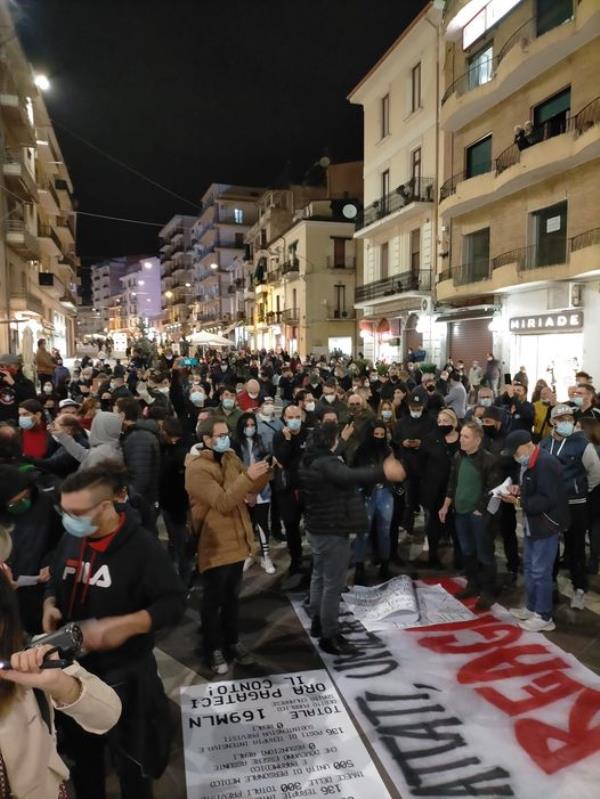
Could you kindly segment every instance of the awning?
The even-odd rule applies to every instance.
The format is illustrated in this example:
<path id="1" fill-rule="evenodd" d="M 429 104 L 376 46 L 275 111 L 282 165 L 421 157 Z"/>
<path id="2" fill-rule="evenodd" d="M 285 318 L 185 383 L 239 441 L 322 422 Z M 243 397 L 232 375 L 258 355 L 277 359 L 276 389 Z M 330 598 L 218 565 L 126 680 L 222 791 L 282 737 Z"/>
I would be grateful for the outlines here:
<path id="1" fill-rule="evenodd" d="M 436 316 L 435 321 L 439 323 L 467 321 L 472 319 L 491 318 L 501 309 L 496 306 L 479 306 L 471 308 L 463 308 L 453 311 L 449 310 Z"/>

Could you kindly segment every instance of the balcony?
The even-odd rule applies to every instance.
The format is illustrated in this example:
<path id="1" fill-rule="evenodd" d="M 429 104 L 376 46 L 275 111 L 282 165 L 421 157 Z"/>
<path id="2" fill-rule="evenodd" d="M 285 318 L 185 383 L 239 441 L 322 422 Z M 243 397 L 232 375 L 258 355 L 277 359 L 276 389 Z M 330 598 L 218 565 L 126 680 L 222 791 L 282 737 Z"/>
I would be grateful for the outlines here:
<path id="1" fill-rule="evenodd" d="M 74 217 L 59 217 L 56 221 L 56 230 L 62 244 L 67 248 L 75 247 L 75 240 Z"/>
<path id="2" fill-rule="evenodd" d="M 39 260 L 40 252 L 38 240 L 26 227 L 23 221 L 9 219 L 7 223 L 6 232 L 6 244 L 26 260 Z"/>
<path id="3" fill-rule="evenodd" d="M 280 282 L 282 278 L 283 272 L 281 266 L 268 272 L 267 273 L 266 278 L 268 284 L 276 284 Z"/>
<path id="4" fill-rule="evenodd" d="M 266 321 L 268 325 L 281 324 L 283 321 L 283 311 L 270 311 L 266 313 Z"/>
<path id="5" fill-rule="evenodd" d="M 559 174 L 569 171 L 600 156 L 600 97 L 590 102 L 576 114 L 568 118 L 557 118 L 532 129 L 518 144 L 514 142 L 489 163 L 489 170 L 474 176 L 461 172 L 444 182 L 440 190 L 440 212 L 447 218 L 464 214 Z"/>
<path id="6" fill-rule="evenodd" d="M 355 319 L 356 315 L 356 311 L 352 308 L 348 309 L 344 308 L 344 309 L 335 307 L 337 308 L 327 308 L 327 321 L 347 321 Z"/>
<path id="7" fill-rule="evenodd" d="M 71 196 L 67 180 L 58 177 L 54 182 L 54 188 L 56 189 L 56 193 L 58 197 L 60 209 L 71 210 L 72 206 Z"/>
<path id="8" fill-rule="evenodd" d="M 291 277 L 295 277 L 299 274 L 300 268 L 300 262 L 298 258 L 293 258 L 288 261 L 284 262 L 281 268 L 281 274 L 283 277 L 287 276 Z"/>
<path id="9" fill-rule="evenodd" d="M 440 122 L 441 127 L 448 131 L 456 131 L 504 100 L 583 46 L 594 40 L 600 34 L 600 7 L 596 0 L 580 0 L 574 4 L 574 15 L 548 29 L 543 18 L 532 17 L 509 34 L 506 40 L 488 66 L 482 70 L 474 66 L 451 83 L 443 94 Z"/>
<path id="10" fill-rule="evenodd" d="M 60 214 L 61 209 L 59 196 L 52 183 L 47 183 L 38 186 L 38 193 L 40 205 L 41 205 L 48 215 L 53 216 Z"/>
<path id="11" fill-rule="evenodd" d="M 4 93 L 0 93 L 0 110 L 4 120 L 8 127 L 10 127 L 16 139 L 21 146 L 34 147 L 36 139 L 35 131 L 29 116 L 25 100 L 14 92 L 8 92 Z"/>
<path id="12" fill-rule="evenodd" d="M 421 271 L 406 271 L 381 280 L 371 282 L 357 287 L 355 291 L 355 306 L 366 304 L 371 304 L 375 301 L 388 301 L 403 294 L 427 292 L 431 291 L 431 271 L 426 269 Z"/>
<path id="13" fill-rule="evenodd" d="M 411 178 L 405 183 L 398 186 L 395 191 L 380 198 L 364 208 L 358 215 L 356 221 L 357 238 L 369 235 L 369 228 L 385 219 L 387 221 L 394 221 L 399 218 L 409 218 L 420 212 L 425 204 L 433 203 L 434 199 L 433 178 Z"/>
<path id="14" fill-rule="evenodd" d="M 300 312 L 298 308 L 294 308 L 290 309 L 286 309 L 281 312 L 281 319 L 284 324 L 293 325 L 298 324 L 300 317 Z"/>
<path id="15" fill-rule="evenodd" d="M 42 272 L 38 274 L 39 286 L 49 294 L 58 299 L 64 296 L 66 288 L 56 275 L 51 272 Z"/>
<path id="16" fill-rule="evenodd" d="M 39 316 L 44 316 L 44 307 L 42 301 L 28 290 L 12 290 L 10 296 L 10 309 L 12 313 L 19 312 L 26 312 L 35 314 Z"/>
<path id="17" fill-rule="evenodd" d="M 342 257 L 327 256 L 326 263 L 328 269 L 346 269 L 350 270 L 355 269 L 356 259 L 354 255 L 346 255 Z"/>
<path id="18" fill-rule="evenodd" d="M 511 289 L 516 289 L 525 284 L 556 280 L 565 280 L 589 277 L 595 277 L 600 261 L 600 228 L 594 228 L 573 236 L 564 242 L 520 247 L 502 253 L 490 259 L 453 267 L 438 274 L 437 299 L 441 301 L 464 298 L 468 296 L 499 293 Z"/>
<path id="19" fill-rule="evenodd" d="M 56 233 L 50 226 L 39 224 L 38 229 L 38 237 L 41 250 L 51 257 L 58 257 L 62 256 L 62 244 Z"/>
<path id="20" fill-rule="evenodd" d="M 38 195 L 34 178 L 26 164 L 22 150 L 5 150 L 5 159 L 2 166 L 3 174 L 7 185 L 13 193 L 18 195 L 21 200 L 27 202 L 38 199 Z"/>

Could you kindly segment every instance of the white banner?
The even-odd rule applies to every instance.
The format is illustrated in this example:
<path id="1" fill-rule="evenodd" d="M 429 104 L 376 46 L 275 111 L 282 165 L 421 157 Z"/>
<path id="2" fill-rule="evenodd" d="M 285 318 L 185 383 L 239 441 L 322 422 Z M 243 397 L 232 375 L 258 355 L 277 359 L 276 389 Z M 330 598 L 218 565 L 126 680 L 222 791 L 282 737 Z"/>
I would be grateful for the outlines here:
<path id="1" fill-rule="evenodd" d="M 410 797 L 457 797 L 466 796 L 511 797 L 518 799 L 597 799 L 600 795 L 600 678 L 540 634 L 526 633 L 498 605 L 491 612 L 466 621 L 407 630 L 398 629 L 369 632 L 346 609 L 344 634 L 361 649 L 361 654 L 340 658 L 320 652 L 333 680 L 376 752 L 403 799 Z M 306 629 L 311 624 L 301 603 L 293 604 Z M 445 584 L 453 592 L 461 587 L 449 579 Z"/>
<path id="2" fill-rule="evenodd" d="M 389 799 L 390 795 L 342 702 L 326 669 L 197 685 L 181 688 L 181 709 L 188 799 L 296 799 L 300 797 L 333 797 L 337 799 Z"/>

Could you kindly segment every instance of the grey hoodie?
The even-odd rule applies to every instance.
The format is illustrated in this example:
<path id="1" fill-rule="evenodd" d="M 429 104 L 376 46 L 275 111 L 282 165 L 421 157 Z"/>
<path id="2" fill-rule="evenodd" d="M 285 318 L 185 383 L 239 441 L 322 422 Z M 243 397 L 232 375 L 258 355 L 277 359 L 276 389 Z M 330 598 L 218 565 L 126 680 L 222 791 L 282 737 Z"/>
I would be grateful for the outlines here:
<path id="1" fill-rule="evenodd" d="M 75 441 L 72 437 L 66 434 L 57 434 L 56 437 L 68 453 L 80 462 L 79 470 L 91 468 L 106 460 L 111 460 L 123 463 L 123 453 L 119 442 L 122 424 L 118 416 L 112 412 L 98 411 L 93 419 L 89 437 L 90 448 L 86 449 Z"/>

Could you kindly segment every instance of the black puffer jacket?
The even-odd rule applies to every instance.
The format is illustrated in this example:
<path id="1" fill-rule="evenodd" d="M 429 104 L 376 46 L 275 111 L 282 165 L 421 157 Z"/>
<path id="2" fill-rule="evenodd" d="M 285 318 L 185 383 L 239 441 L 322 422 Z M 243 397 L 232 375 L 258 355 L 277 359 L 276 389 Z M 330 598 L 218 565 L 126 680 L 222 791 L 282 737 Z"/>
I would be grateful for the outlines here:
<path id="1" fill-rule="evenodd" d="M 369 527 L 364 499 L 359 490 L 359 486 L 371 485 L 385 481 L 385 475 L 382 467 L 349 468 L 340 457 L 325 449 L 314 449 L 306 453 L 301 462 L 299 472 L 300 481 L 303 491 L 305 527 L 308 532 L 314 535 L 335 535 L 344 537 L 363 532 Z"/>
<path id="2" fill-rule="evenodd" d="M 157 425 L 151 421 L 139 421 L 124 432 L 122 443 L 125 464 L 129 473 L 130 483 L 136 492 L 146 499 L 151 505 L 159 501 L 160 451 L 160 445 Z"/>

